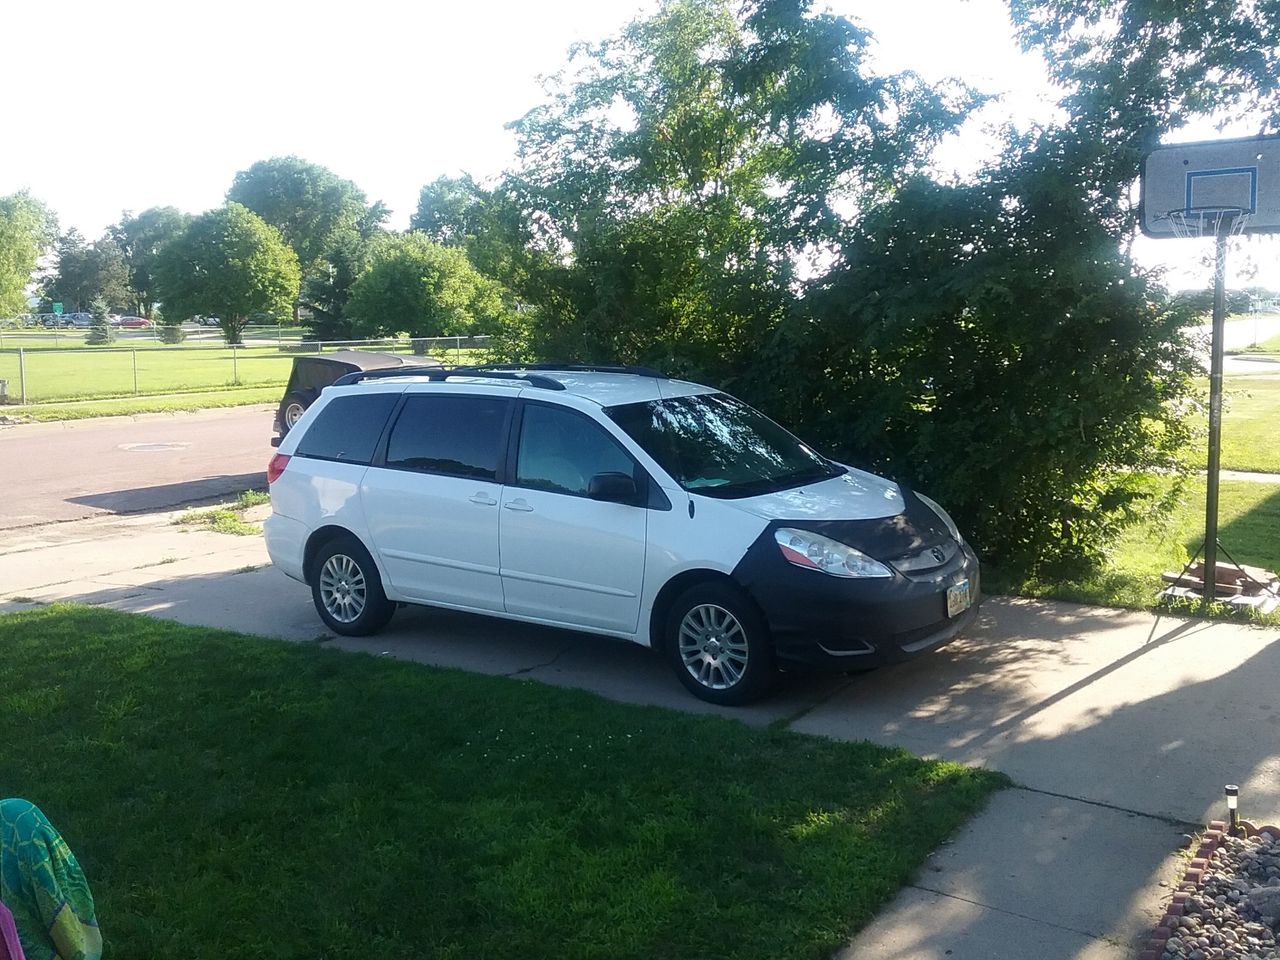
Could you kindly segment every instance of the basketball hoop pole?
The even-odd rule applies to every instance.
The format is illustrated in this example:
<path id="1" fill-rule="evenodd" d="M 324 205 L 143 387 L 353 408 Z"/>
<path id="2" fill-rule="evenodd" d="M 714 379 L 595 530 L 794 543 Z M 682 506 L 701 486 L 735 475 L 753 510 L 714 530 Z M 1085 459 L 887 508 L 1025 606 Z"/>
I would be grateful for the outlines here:
<path id="1" fill-rule="evenodd" d="M 1222 405 L 1226 301 L 1225 294 L 1225 266 L 1227 243 L 1227 236 L 1221 226 L 1216 232 L 1215 281 L 1212 320 L 1208 449 L 1204 565 L 1204 600 L 1209 601 L 1216 599 L 1216 569 L 1218 546 L 1218 517 L 1221 421 Z"/>

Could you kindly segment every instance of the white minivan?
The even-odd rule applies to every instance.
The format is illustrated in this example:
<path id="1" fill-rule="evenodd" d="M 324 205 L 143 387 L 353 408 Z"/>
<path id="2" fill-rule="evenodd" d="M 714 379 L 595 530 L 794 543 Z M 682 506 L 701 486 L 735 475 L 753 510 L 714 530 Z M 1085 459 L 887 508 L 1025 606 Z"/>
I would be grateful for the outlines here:
<path id="1" fill-rule="evenodd" d="M 265 526 L 268 553 L 282 572 L 310 586 L 318 615 L 332 631 L 350 636 L 383 629 L 400 603 L 433 605 L 631 640 L 662 652 L 690 692 L 713 703 L 742 704 L 769 691 L 778 668 L 864 669 L 931 650 L 955 637 L 974 617 L 979 597 L 979 561 L 946 512 L 929 498 L 888 480 L 829 460 L 751 407 L 714 388 L 667 378 L 643 367 L 395 368 L 352 373 L 326 389 L 279 444 L 268 470 L 273 511 Z"/>

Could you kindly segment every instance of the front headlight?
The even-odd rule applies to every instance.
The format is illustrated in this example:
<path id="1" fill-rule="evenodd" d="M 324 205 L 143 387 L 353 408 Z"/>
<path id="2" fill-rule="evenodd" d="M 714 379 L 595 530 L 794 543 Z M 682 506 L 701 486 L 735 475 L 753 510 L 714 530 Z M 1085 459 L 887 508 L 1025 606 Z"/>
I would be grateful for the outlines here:
<path id="1" fill-rule="evenodd" d="M 877 578 L 892 577 L 893 573 L 888 567 L 852 547 L 809 531 L 790 528 L 781 528 L 775 532 L 775 538 L 785 559 L 796 566 L 843 578 Z"/>
<path id="2" fill-rule="evenodd" d="M 962 541 L 962 537 L 956 524 L 947 512 L 937 503 L 930 498 L 916 491 L 915 494 L 917 498 L 930 507 L 944 524 L 953 538 L 958 542 Z"/>

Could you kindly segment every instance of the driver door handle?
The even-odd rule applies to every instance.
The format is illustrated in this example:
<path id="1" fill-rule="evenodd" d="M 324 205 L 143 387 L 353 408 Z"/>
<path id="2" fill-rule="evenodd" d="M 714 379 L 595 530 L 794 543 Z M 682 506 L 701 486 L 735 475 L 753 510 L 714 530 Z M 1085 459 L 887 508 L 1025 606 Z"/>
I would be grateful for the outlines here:
<path id="1" fill-rule="evenodd" d="M 511 501 L 507 501 L 503 506 L 507 509 L 522 512 L 532 512 L 534 508 L 530 505 L 522 498 Z"/>
<path id="2" fill-rule="evenodd" d="M 480 491 L 469 498 L 469 502 L 480 505 L 496 505 L 497 501 L 482 491 Z"/>

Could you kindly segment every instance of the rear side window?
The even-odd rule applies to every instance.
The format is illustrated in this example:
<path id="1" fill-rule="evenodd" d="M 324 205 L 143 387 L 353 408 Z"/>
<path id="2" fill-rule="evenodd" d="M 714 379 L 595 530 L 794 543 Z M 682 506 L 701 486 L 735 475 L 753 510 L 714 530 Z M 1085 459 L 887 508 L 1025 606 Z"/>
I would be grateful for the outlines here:
<path id="1" fill-rule="evenodd" d="M 398 399 L 398 393 L 378 393 L 337 397 L 325 406 L 303 436 L 295 452 L 298 456 L 363 464 L 369 464 L 387 420 Z"/>
<path id="2" fill-rule="evenodd" d="M 386 466 L 392 468 L 495 481 L 501 452 L 506 442 L 505 427 L 511 404 L 510 400 L 498 397 L 423 395 L 408 396 L 391 432 L 386 455 Z"/>

